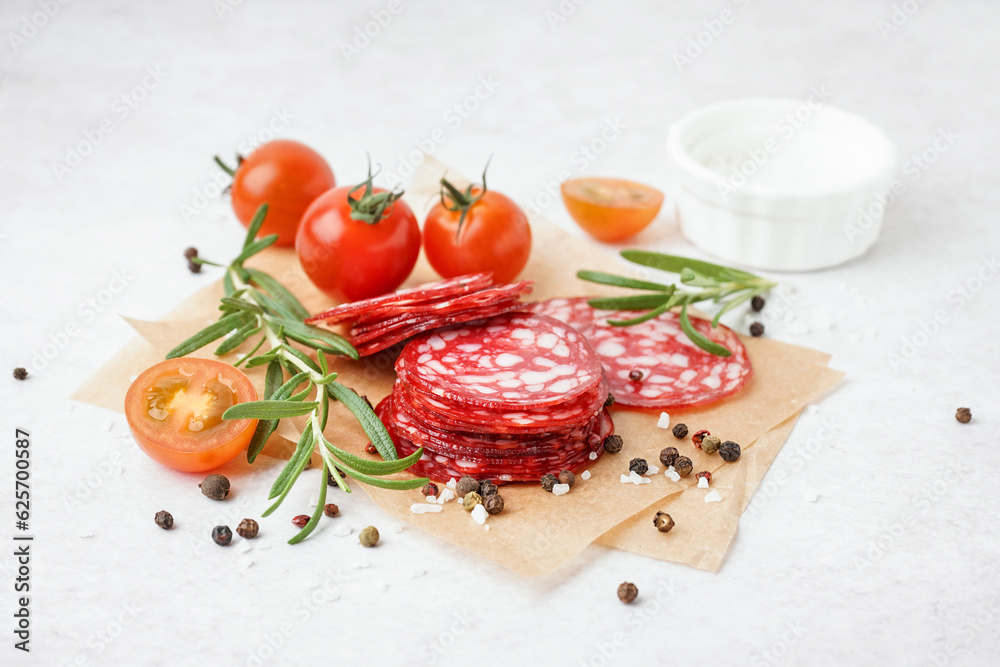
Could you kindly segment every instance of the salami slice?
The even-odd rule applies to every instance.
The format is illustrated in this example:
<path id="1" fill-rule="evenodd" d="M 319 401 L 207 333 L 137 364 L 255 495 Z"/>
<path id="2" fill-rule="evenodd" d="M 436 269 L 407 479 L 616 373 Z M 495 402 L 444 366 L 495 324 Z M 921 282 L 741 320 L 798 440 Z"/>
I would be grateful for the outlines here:
<path id="1" fill-rule="evenodd" d="M 352 328 L 352 335 L 388 325 L 403 322 L 414 316 L 428 317 L 452 315 L 466 310 L 485 306 L 502 301 L 514 300 L 523 295 L 531 292 L 532 281 L 522 281 L 517 283 L 497 285 L 469 292 L 455 297 L 443 298 L 430 302 L 414 304 L 395 305 L 385 308 L 385 314 L 373 312 L 363 314 L 355 319 Z"/>
<path id="2" fill-rule="evenodd" d="M 617 402 L 624 405 L 658 409 L 692 407 L 712 402 L 738 391 L 752 375 L 752 367 L 746 349 L 734 331 L 722 325 L 713 328 L 708 320 L 691 318 L 692 325 L 701 333 L 732 351 L 731 357 L 719 357 L 697 347 L 682 331 L 677 313 L 669 312 L 649 321 L 628 327 L 616 327 L 607 323 L 608 318 L 624 320 L 641 315 L 639 311 L 603 311 L 590 308 L 586 298 L 554 299 L 536 304 L 532 308 L 533 312 L 550 316 L 572 326 L 587 337 L 599 356 L 607 375 L 608 384 Z M 637 382 L 635 371 L 641 378 Z"/>
<path id="3" fill-rule="evenodd" d="M 428 394 L 451 400 L 483 406 L 535 408 L 564 403 L 594 390 L 602 380 L 601 362 L 593 349 L 581 334 L 552 317 L 514 312 L 466 325 L 426 333 L 411 341 L 402 352 L 396 367 L 404 369 L 407 382 Z"/>
<path id="4" fill-rule="evenodd" d="M 421 285 L 373 298 L 342 304 L 307 319 L 307 323 L 325 322 L 331 324 L 356 319 L 360 314 L 372 313 L 391 305 L 410 305 L 420 303 L 431 303 L 438 299 L 447 298 L 489 287 L 492 283 L 492 274 L 486 273 L 466 275 Z"/>

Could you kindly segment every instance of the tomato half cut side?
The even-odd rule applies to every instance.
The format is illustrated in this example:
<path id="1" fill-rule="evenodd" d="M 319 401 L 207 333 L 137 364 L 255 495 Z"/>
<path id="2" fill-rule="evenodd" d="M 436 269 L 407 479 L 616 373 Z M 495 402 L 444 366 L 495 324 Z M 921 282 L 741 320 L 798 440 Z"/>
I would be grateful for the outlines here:
<path id="1" fill-rule="evenodd" d="M 226 363 L 209 359 L 181 358 L 161 362 L 145 370 L 130 386 L 125 398 L 125 412 L 133 437 L 142 451 L 161 464 L 180 471 L 197 472 L 213 469 L 231 460 L 247 447 L 256 428 L 257 419 L 225 420 L 221 416 L 232 405 L 257 400 L 257 393 L 249 378 L 241 371 Z"/>
<path id="2" fill-rule="evenodd" d="M 567 210 L 578 225 L 596 239 L 606 242 L 619 242 L 633 236 L 649 225 L 658 215 L 665 196 L 657 189 L 638 183 L 621 179 L 588 177 L 568 180 L 561 185 L 561 193 Z"/>

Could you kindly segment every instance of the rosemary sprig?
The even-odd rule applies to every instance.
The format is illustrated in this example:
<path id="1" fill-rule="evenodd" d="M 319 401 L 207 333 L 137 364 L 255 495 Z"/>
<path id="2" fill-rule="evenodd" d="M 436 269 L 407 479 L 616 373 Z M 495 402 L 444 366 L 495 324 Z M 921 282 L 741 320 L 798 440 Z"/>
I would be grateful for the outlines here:
<path id="1" fill-rule="evenodd" d="M 630 326 L 655 318 L 673 308 L 681 307 L 680 322 L 682 330 L 697 346 L 713 354 L 726 357 L 732 354 L 728 348 L 708 338 L 692 326 L 687 310 L 689 305 L 706 301 L 723 304 L 712 319 L 711 326 L 716 328 L 722 315 L 743 303 L 775 287 L 776 283 L 744 271 L 699 260 L 641 250 L 625 250 L 620 254 L 627 260 L 640 265 L 680 275 L 680 284 L 700 290 L 681 289 L 675 284 L 665 284 L 634 279 L 601 272 L 583 270 L 577 273 L 578 278 L 601 284 L 649 291 L 653 293 L 619 297 L 596 298 L 587 301 L 592 307 L 609 310 L 647 310 L 641 315 L 625 320 L 607 320 L 613 326 Z"/>
<path id="2" fill-rule="evenodd" d="M 360 358 L 353 346 L 340 335 L 303 323 L 308 312 L 293 294 L 267 273 L 243 266 L 246 260 L 273 244 L 279 237 L 271 235 L 256 239 L 267 212 L 266 203 L 257 211 L 249 227 L 241 252 L 225 269 L 219 319 L 181 343 L 167 354 L 168 359 L 184 356 L 228 335 L 213 353 L 220 356 L 230 353 L 255 336 L 260 336 L 250 353 L 235 363 L 249 368 L 266 365 L 264 396 L 261 400 L 234 405 L 224 413 L 223 419 L 257 419 L 258 423 L 247 450 L 247 459 L 252 464 L 283 418 L 309 416 L 293 455 L 273 484 L 268 500 L 276 500 L 262 515 L 267 516 L 279 507 L 305 468 L 314 451 L 318 451 L 323 462 L 319 500 L 310 521 L 288 543 L 302 542 L 314 529 L 322 516 L 329 476 L 345 491 L 351 493 L 341 474 L 345 473 L 363 483 L 389 489 L 414 489 L 428 483 L 426 478 L 400 480 L 384 478 L 408 468 L 421 457 L 422 449 L 404 459 L 399 459 L 394 444 L 370 404 L 353 390 L 337 381 L 337 374 L 329 369 L 327 354 Z M 354 415 L 384 460 L 372 461 L 358 457 L 334 445 L 324 435 L 331 401 L 340 401 Z M 317 351 L 316 361 L 292 343 Z M 220 266 L 194 257 L 196 262 Z M 266 345 L 268 350 L 257 354 Z"/>

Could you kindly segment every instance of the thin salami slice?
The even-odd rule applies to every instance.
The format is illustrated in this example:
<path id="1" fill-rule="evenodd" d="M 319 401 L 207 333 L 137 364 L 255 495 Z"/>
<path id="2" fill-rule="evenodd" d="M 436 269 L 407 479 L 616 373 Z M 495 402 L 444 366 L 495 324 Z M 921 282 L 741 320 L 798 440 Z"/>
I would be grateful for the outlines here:
<path id="1" fill-rule="evenodd" d="M 452 311 L 445 311 L 430 313 L 410 313 L 402 315 L 397 315 L 383 320 L 371 321 L 363 325 L 351 327 L 350 334 L 351 340 L 360 343 L 413 326 L 430 322 L 442 321 L 448 318 L 458 316 L 471 316 L 480 313 L 488 313 L 502 307 L 508 307 L 515 304 L 525 305 L 520 302 L 516 296 L 503 298 L 491 299 L 480 304 L 456 309 Z M 484 315 L 479 315 L 478 319 L 483 319 Z"/>
<path id="2" fill-rule="evenodd" d="M 565 403 L 594 390 L 602 380 L 601 363 L 593 348 L 579 332 L 548 316 L 514 312 L 469 324 L 426 333 L 411 341 L 404 349 L 396 366 L 405 369 L 406 381 L 426 394 L 432 394 L 450 401 L 485 406 L 535 408 Z"/>
<path id="3" fill-rule="evenodd" d="M 430 303 L 443 298 L 447 298 L 489 287 L 492 283 L 492 274 L 486 273 L 466 275 L 425 284 L 373 298 L 342 304 L 307 319 L 307 323 L 325 322 L 331 324 L 355 319 L 361 314 L 377 312 L 382 308 L 392 305 L 407 305 L 419 303 Z"/>
<path id="4" fill-rule="evenodd" d="M 599 356 L 616 402 L 624 405 L 660 409 L 691 407 L 706 404 L 737 392 L 752 375 L 752 367 L 746 349 L 734 331 L 722 325 L 713 328 L 708 320 L 691 318 L 692 325 L 701 333 L 732 351 L 731 357 L 718 357 L 697 347 L 682 331 L 677 313 L 669 312 L 649 321 L 628 327 L 616 327 L 607 323 L 607 318 L 623 320 L 638 316 L 638 311 L 603 311 L 590 308 L 586 298 L 554 299 L 536 304 L 532 308 L 533 312 L 548 315 L 570 325 L 587 337 Z M 642 376 L 638 381 L 630 379 L 636 372 Z"/>
<path id="5" fill-rule="evenodd" d="M 522 295 L 531 292 L 532 281 L 521 281 L 521 282 L 488 287 L 453 297 L 439 299 L 435 301 L 415 304 L 393 305 L 384 309 L 384 315 L 380 312 L 368 312 L 356 318 L 352 327 L 352 335 L 392 324 L 404 323 L 413 316 L 447 316 L 473 308 L 483 307 L 498 302 L 516 299 Z"/>

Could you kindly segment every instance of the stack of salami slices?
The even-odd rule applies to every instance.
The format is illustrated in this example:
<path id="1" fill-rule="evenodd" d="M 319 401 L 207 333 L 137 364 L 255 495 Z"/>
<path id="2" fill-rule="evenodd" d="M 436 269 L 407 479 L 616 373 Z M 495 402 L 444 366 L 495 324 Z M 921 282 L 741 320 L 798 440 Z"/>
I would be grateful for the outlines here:
<path id="1" fill-rule="evenodd" d="M 607 320 L 627 320 L 641 315 L 642 311 L 603 311 L 592 308 L 585 298 L 560 298 L 533 304 L 532 312 L 548 315 L 568 324 L 586 336 L 597 352 L 604 367 L 611 392 L 619 404 L 659 410 L 697 406 L 712 402 L 739 391 L 752 374 L 752 367 L 746 350 L 737 334 L 723 325 L 712 327 L 710 321 L 691 317 L 693 328 L 733 352 L 729 357 L 716 356 L 697 347 L 682 330 L 677 313 L 668 312 L 645 322 L 625 327 L 610 325 Z"/>
<path id="2" fill-rule="evenodd" d="M 410 471 L 442 481 L 467 475 L 496 482 L 537 481 L 543 474 L 576 469 L 603 453 L 603 441 L 614 432 L 612 421 L 604 407 L 608 392 L 599 357 L 583 335 L 549 316 L 518 312 L 512 312 L 420 334 L 405 346 L 396 363 L 397 380 L 390 395 L 375 408 L 403 457 L 423 446 L 424 456 Z"/>
<path id="3" fill-rule="evenodd" d="M 491 274 L 482 273 L 458 277 L 403 290 L 387 295 L 340 305 L 306 320 L 310 324 L 321 322 L 328 324 L 350 322 L 349 339 L 361 356 L 367 356 L 391 347 L 419 333 L 451 325 L 494 316 L 521 308 L 520 296 L 531 291 L 531 281 L 493 286 Z"/>

